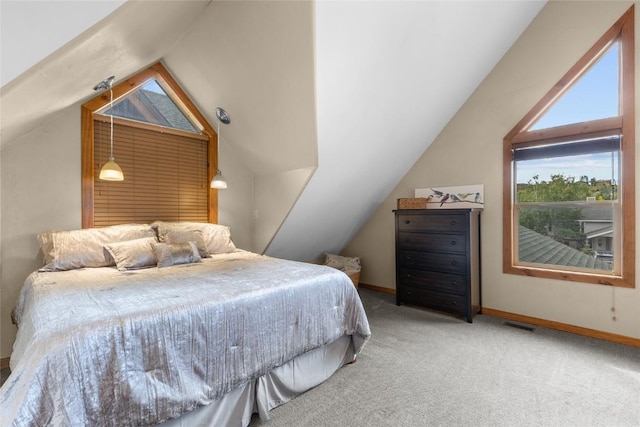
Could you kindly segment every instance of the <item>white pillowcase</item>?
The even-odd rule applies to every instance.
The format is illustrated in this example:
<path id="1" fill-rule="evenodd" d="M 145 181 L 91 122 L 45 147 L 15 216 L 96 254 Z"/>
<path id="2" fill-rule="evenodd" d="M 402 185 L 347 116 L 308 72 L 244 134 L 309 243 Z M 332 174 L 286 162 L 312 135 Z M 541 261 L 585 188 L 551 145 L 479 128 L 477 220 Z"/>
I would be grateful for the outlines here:
<path id="1" fill-rule="evenodd" d="M 106 249 L 104 245 L 142 238 L 156 238 L 155 230 L 148 224 L 123 224 L 113 226 L 65 231 L 49 231 L 38 234 L 37 238 L 40 243 L 46 264 L 40 271 L 58 271 L 89 267 L 115 266 L 115 261 Z"/>

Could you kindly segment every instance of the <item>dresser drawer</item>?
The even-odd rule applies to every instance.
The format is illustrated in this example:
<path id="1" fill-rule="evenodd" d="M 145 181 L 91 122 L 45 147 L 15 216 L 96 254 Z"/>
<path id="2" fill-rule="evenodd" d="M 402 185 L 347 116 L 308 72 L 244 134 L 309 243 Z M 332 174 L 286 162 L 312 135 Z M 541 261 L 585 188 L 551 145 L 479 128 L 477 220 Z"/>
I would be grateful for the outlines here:
<path id="1" fill-rule="evenodd" d="M 467 275 L 467 258 L 465 254 L 457 254 L 430 252 L 421 252 L 400 250 L 397 255 L 397 268 L 405 268 L 427 270 L 434 270 L 440 272 L 450 273 L 463 275 Z"/>
<path id="2" fill-rule="evenodd" d="M 462 295 L 466 294 L 467 283 L 466 276 L 442 273 L 431 271 L 427 271 L 415 269 L 403 268 L 398 269 L 398 279 L 401 287 L 408 287 L 434 291 L 452 293 Z"/>
<path id="3" fill-rule="evenodd" d="M 422 290 L 423 289 L 411 288 L 404 288 L 400 291 L 401 302 L 412 305 L 417 305 L 438 310 L 445 311 L 451 313 L 460 314 L 464 315 L 467 311 L 466 300 L 464 296 Z"/>
<path id="4" fill-rule="evenodd" d="M 434 251 L 457 253 L 466 253 L 467 237 L 463 234 L 424 233 L 403 232 L 399 232 L 397 244 L 399 249 Z"/>
<path id="5" fill-rule="evenodd" d="M 453 213 L 444 215 L 405 213 L 398 213 L 396 218 L 398 231 L 418 231 L 465 232 L 468 227 L 468 220 L 466 214 L 457 214 Z"/>

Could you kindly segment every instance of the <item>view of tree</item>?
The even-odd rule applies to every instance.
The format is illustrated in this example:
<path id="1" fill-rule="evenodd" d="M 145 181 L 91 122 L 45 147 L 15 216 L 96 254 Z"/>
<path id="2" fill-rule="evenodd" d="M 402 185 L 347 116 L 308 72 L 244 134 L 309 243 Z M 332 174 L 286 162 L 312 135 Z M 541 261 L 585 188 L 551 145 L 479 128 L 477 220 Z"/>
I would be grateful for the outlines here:
<path id="1" fill-rule="evenodd" d="M 549 181 L 540 180 L 537 174 L 526 184 L 518 184 L 517 191 L 517 199 L 519 203 L 536 202 L 584 202 L 588 200 L 615 200 L 617 192 L 617 186 L 608 181 L 582 176 L 577 182 L 574 177 L 559 174 L 553 175 Z M 586 236 L 580 228 L 581 208 L 577 207 L 522 207 L 519 212 L 519 224 L 543 235 L 548 236 L 561 243 L 590 254 L 591 250 L 586 241 Z"/>
<path id="2" fill-rule="evenodd" d="M 581 213 L 579 208 L 526 208 L 520 210 L 519 216 L 521 225 L 543 235 L 548 236 L 559 242 L 577 249 L 581 250 L 587 237 L 581 232 L 579 220 L 581 217 Z"/>
<path id="3" fill-rule="evenodd" d="M 617 185 L 612 184 L 610 180 L 597 180 L 583 175 L 577 182 L 574 177 L 557 174 L 551 176 L 550 181 L 540 181 L 539 176 L 535 175 L 527 184 L 518 184 L 517 193 L 517 198 L 518 202 L 543 202 L 566 201 L 586 201 L 588 197 L 594 197 L 594 200 L 612 200 L 616 199 L 617 189 Z"/>

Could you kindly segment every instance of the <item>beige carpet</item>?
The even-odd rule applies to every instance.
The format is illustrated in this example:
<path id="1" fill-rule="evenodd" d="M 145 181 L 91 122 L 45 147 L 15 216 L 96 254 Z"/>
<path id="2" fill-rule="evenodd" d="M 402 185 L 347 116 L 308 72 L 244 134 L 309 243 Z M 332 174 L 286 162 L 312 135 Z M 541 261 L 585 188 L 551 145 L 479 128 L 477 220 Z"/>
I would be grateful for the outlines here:
<path id="1" fill-rule="evenodd" d="M 392 296 L 362 289 L 361 294 L 372 328 L 372 338 L 355 364 L 345 366 L 326 382 L 271 412 L 271 420 L 265 424 L 254 418 L 251 426 L 463 426 L 640 426 L 640 349 L 536 327 L 533 331 L 507 326 L 503 320 L 483 315 L 476 316 L 472 325 L 455 318 L 405 306 L 396 307 Z"/>

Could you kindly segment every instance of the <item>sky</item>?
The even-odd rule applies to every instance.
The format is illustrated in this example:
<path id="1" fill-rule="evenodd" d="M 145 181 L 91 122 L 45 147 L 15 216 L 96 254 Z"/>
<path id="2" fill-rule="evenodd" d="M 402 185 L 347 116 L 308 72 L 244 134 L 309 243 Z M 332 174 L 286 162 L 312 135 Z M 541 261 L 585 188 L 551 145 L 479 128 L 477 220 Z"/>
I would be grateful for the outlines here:
<path id="1" fill-rule="evenodd" d="M 518 162 L 516 169 L 518 183 L 526 183 L 534 178 L 532 176 L 539 175 L 539 181 L 549 181 L 552 174 L 562 174 L 567 177 L 572 176 L 577 182 L 583 176 L 587 176 L 590 181 L 593 177 L 597 180 L 607 179 L 618 181 L 617 175 L 619 168 L 619 160 L 618 156 L 611 153 L 599 153 L 597 154 L 571 156 L 551 159 L 547 159 L 523 161 Z"/>
<path id="2" fill-rule="evenodd" d="M 609 117 L 614 117 L 619 115 L 618 95 L 619 91 L 618 68 L 619 44 L 615 43 L 606 54 L 585 73 L 529 130 L 539 129 Z M 590 178 L 603 179 L 611 179 L 618 172 L 617 159 L 612 163 L 610 152 L 597 154 L 567 157 L 552 159 L 533 160 L 519 162 L 517 169 L 517 183 L 527 183 L 534 175 L 538 175 L 540 180 L 548 181 L 552 174 L 562 174 L 575 177 L 576 180 L 585 175 Z"/>

